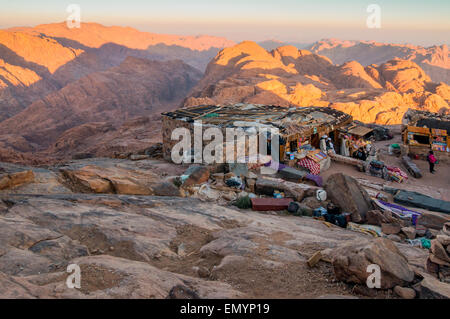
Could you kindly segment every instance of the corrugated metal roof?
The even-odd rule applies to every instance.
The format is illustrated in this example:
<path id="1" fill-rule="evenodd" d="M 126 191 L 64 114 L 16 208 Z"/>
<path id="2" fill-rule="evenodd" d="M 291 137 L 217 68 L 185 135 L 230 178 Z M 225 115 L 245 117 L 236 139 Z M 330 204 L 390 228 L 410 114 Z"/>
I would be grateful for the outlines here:
<path id="1" fill-rule="evenodd" d="M 352 121 L 352 116 L 340 111 L 326 107 L 283 107 L 270 105 L 248 104 L 241 103 L 232 105 L 220 106 L 202 106 L 178 109 L 172 112 L 162 113 L 163 116 L 190 122 L 197 120 L 201 120 L 203 124 L 207 124 L 222 127 L 233 127 L 235 123 L 247 122 L 273 126 L 279 128 L 282 133 L 287 134 L 304 133 L 309 132 L 316 128 L 328 126 L 336 128 L 343 124 Z"/>

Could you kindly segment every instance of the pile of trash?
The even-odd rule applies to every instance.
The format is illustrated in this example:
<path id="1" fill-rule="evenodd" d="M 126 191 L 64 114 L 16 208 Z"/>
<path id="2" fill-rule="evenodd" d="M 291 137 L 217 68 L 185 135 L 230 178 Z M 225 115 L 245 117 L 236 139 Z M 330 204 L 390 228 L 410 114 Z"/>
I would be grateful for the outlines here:
<path id="1" fill-rule="evenodd" d="M 288 210 L 289 204 L 294 201 L 300 202 L 306 197 L 311 196 L 315 196 L 315 190 L 322 189 L 314 185 L 321 183 L 321 179 L 311 179 L 303 172 L 287 167 L 280 170 L 282 176 L 286 175 L 286 179 L 270 177 L 266 175 L 257 174 L 259 167 L 249 166 L 251 165 L 234 163 L 212 166 L 192 165 L 187 169 L 183 175 L 171 179 L 175 185 L 180 188 L 180 192 L 182 196 L 199 198 L 200 200 L 217 202 L 220 205 L 233 205 L 243 209 L 251 208 L 256 211 L 279 211 Z M 296 180 L 303 177 L 309 184 L 291 182 L 292 178 Z"/>
<path id="2" fill-rule="evenodd" d="M 435 237 L 437 238 L 431 241 L 431 247 L 429 256 L 427 260 L 427 266 L 426 264 L 427 271 L 443 282 L 450 283 L 450 222 L 444 224 L 444 226 L 440 233 Z"/>
<path id="3" fill-rule="evenodd" d="M 394 166 L 387 166 L 384 162 L 377 160 L 373 160 L 368 163 L 368 169 L 365 170 L 371 175 L 382 178 L 388 181 L 392 181 L 400 183 L 408 179 L 408 174 L 403 171 L 399 168 Z"/>
<path id="4" fill-rule="evenodd" d="M 195 197 L 205 201 L 213 201 L 220 205 L 233 205 L 241 209 L 250 209 L 263 212 L 271 211 L 276 212 L 284 211 L 293 215 L 313 218 L 321 221 L 329 227 L 336 226 L 363 233 L 373 237 L 384 237 L 396 242 L 401 242 L 425 249 L 433 249 L 432 241 L 436 236 L 443 223 L 430 223 L 425 220 L 423 213 L 389 202 L 383 191 L 390 192 L 393 188 L 386 190 L 382 184 L 377 185 L 364 180 L 357 180 L 341 173 L 330 175 L 322 188 L 313 182 L 307 184 L 308 179 L 299 180 L 304 174 L 288 167 L 281 168 L 277 175 L 285 178 L 278 178 L 257 174 L 257 170 L 250 170 L 246 164 L 223 164 L 225 165 L 208 167 L 197 165 L 191 165 L 176 181 L 183 196 Z M 394 169 L 389 169 L 383 166 L 387 171 L 401 173 Z M 378 163 L 373 163 L 379 168 L 382 166 Z M 376 189 L 370 191 L 367 187 Z"/>

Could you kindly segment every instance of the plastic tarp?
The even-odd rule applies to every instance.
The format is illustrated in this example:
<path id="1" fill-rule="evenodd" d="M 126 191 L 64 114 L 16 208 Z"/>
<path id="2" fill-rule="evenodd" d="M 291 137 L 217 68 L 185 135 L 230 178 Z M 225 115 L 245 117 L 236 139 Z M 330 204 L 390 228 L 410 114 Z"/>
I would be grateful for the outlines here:
<path id="1" fill-rule="evenodd" d="M 399 205 L 389 203 L 378 199 L 374 199 L 374 203 L 380 208 L 384 210 L 388 211 L 392 213 L 398 217 L 402 219 L 411 219 L 411 220 L 414 226 L 415 224 L 416 226 L 417 218 L 422 215 L 420 212 L 413 211 Z"/>
<path id="2" fill-rule="evenodd" d="M 408 206 L 412 206 L 422 208 L 428 210 L 450 214 L 450 202 L 433 198 L 429 196 L 420 193 L 402 190 L 399 190 L 394 197 L 394 201 L 397 203 L 403 204 Z"/>

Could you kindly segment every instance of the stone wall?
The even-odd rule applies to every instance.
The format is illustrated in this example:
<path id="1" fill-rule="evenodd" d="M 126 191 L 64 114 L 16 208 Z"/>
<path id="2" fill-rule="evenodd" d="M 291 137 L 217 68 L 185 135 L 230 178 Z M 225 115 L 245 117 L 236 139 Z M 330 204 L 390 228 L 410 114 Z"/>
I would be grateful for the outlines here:
<path id="1" fill-rule="evenodd" d="M 190 131 L 191 137 L 191 145 L 193 149 L 194 145 L 194 124 L 181 120 L 177 119 L 173 119 L 169 117 L 163 116 L 162 125 L 163 149 L 163 158 L 169 161 L 172 161 L 171 153 L 173 147 L 181 140 L 172 140 L 171 137 L 173 131 L 177 128 L 186 128 Z M 226 152 L 228 147 L 234 148 L 233 156 L 233 160 L 236 161 L 238 157 L 237 151 L 238 147 L 236 141 L 234 144 L 227 145 L 227 143 L 223 143 L 223 161 L 225 161 Z M 246 137 L 244 148 L 246 157 L 250 151 L 249 139 Z M 209 144 L 212 142 L 208 140 L 204 140 L 202 150 Z M 225 141 L 226 135 L 226 128 L 220 128 L 222 132 Z M 204 131 L 211 126 L 203 126 L 202 136 Z"/>

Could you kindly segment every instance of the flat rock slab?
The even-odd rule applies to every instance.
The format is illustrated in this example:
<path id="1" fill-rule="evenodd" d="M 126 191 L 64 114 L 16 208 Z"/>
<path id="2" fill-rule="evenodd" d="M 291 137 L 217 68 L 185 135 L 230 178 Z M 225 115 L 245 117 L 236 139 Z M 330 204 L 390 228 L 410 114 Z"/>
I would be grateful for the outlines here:
<path id="1" fill-rule="evenodd" d="M 298 287 L 306 288 L 304 271 L 308 272 L 307 259 L 317 251 L 325 249 L 335 250 L 344 244 L 370 242 L 372 238 L 363 234 L 336 227 L 329 228 L 320 221 L 305 217 L 281 216 L 225 207 L 190 198 L 96 194 L 25 195 L 12 194 L 2 194 L 0 202 L 9 202 L 0 211 L 0 273 L 0 297 L 49 298 L 73 297 L 92 298 L 165 298 L 174 286 L 190 283 L 187 287 L 202 298 L 226 298 L 235 296 L 236 291 L 250 293 L 247 297 L 263 296 L 288 298 L 297 296 Z M 88 268 L 88 291 L 65 290 L 66 266 L 76 261 Z M 213 267 L 230 263 L 234 270 L 227 272 L 226 267 L 219 272 L 225 277 L 206 283 L 191 269 L 194 262 L 198 262 L 214 274 Z M 425 264 L 421 249 L 405 245 L 400 250 L 418 265 Z M 246 281 L 252 273 L 259 280 L 248 283 L 249 287 L 260 285 L 260 291 L 265 295 L 253 295 L 248 291 L 241 290 L 241 283 Z M 280 282 L 278 278 L 273 282 L 278 287 L 276 292 L 264 290 L 264 282 L 273 279 L 274 273 L 283 278 L 291 275 L 289 284 Z M 327 288 L 305 296 L 314 297 L 327 293 L 346 294 L 341 290 Z M 323 267 L 320 262 L 312 271 L 316 275 Z M 246 262 L 236 264 L 236 259 L 245 258 Z M 127 282 L 122 289 L 117 284 L 123 281 Z M 183 247 L 183 254 L 178 254 L 179 247 Z M 325 278 L 319 277 L 325 288 Z M 223 284 L 235 282 L 231 287 Z M 105 285 L 100 278 L 107 278 Z M 136 293 L 129 287 L 137 287 Z M 154 288 L 149 287 L 150 280 Z"/>

